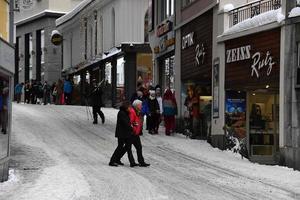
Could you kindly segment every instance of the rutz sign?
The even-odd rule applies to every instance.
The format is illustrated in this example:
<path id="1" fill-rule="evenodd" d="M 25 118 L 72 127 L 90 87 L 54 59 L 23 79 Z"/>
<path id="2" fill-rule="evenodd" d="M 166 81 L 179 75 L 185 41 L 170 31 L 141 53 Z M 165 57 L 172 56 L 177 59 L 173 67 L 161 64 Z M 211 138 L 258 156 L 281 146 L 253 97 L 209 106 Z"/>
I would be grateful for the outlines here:
<path id="1" fill-rule="evenodd" d="M 268 51 L 265 53 L 260 52 L 256 52 L 253 54 L 251 54 L 251 45 L 248 45 L 244 46 L 227 50 L 226 51 L 226 63 L 228 64 L 236 62 L 246 60 L 250 60 L 251 58 L 251 63 L 252 63 L 250 67 L 251 69 L 251 77 L 255 76 L 259 79 L 261 74 L 260 74 L 262 69 L 267 68 L 267 76 L 271 76 L 270 75 L 272 71 L 273 67 L 276 63 L 270 51 Z"/>
<path id="2" fill-rule="evenodd" d="M 205 57 L 206 53 L 205 48 L 203 43 L 201 44 L 197 44 L 195 48 L 195 53 L 196 53 L 195 57 L 196 65 L 198 66 L 202 64 L 204 64 Z M 194 39 L 194 32 L 192 32 L 182 37 L 182 50 L 184 50 L 194 45 L 195 44 Z"/>

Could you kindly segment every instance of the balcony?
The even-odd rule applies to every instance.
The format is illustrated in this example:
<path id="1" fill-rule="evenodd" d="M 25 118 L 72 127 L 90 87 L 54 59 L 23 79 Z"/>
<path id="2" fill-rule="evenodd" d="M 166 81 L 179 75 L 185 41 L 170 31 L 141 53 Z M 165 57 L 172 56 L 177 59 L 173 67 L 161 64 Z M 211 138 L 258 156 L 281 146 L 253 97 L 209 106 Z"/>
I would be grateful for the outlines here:
<path id="1" fill-rule="evenodd" d="M 229 26 L 231 27 L 247 19 L 251 18 L 260 14 L 266 12 L 273 10 L 275 10 L 281 7 L 281 0 L 261 0 L 254 2 L 232 10 L 229 13 Z"/>

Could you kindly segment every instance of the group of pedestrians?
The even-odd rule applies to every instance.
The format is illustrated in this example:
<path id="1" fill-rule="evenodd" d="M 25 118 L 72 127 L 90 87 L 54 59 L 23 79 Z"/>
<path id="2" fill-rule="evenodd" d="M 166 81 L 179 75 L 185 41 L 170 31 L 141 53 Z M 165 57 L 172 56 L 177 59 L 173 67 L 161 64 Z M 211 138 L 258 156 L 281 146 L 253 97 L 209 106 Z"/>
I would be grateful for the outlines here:
<path id="1" fill-rule="evenodd" d="M 142 101 L 142 108 L 141 115 L 146 117 L 146 130 L 148 130 L 149 134 L 158 134 L 158 130 L 161 123 L 164 119 L 165 129 L 165 134 L 169 136 L 170 134 L 175 132 L 175 117 L 177 114 L 177 104 L 176 100 L 175 95 L 170 89 L 166 89 L 162 97 L 161 94 L 162 88 L 158 84 L 154 87 L 150 86 L 146 88 L 139 84 L 137 91 L 132 95 L 131 102 L 137 99 Z"/>
<path id="2" fill-rule="evenodd" d="M 117 122 L 115 135 L 118 139 L 118 144 L 110 160 L 109 165 L 114 166 L 123 165 L 121 159 L 127 151 L 129 163 L 130 161 L 130 167 L 141 166 L 146 167 L 150 165 L 144 161 L 144 158 L 142 152 L 142 145 L 140 137 L 143 133 L 144 118 L 146 115 L 146 128 L 149 132 L 149 134 L 158 134 L 158 130 L 161 122 L 164 120 L 165 128 L 165 134 L 169 136 L 175 131 L 175 115 L 177 115 L 177 104 L 174 93 L 169 89 L 165 90 L 163 97 L 161 95 L 161 87 L 159 86 L 146 88 L 139 84 L 138 84 L 136 92 L 132 96 L 130 101 L 124 101 L 120 107 L 117 117 Z M 132 145 L 136 148 L 137 156 L 139 165 L 135 161 L 131 149 Z"/>
<path id="3" fill-rule="evenodd" d="M 29 104 L 40 104 L 47 105 L 52 103 L 54 104 L 61 105 L 65 104 L 70 105 L 71 103 L 71 99 L 72 95 L 73 85 L 69 79 L 61 80 L 60 79 L 56 82 L 52 82 L 54 83 L 51 85 L 46 81 L 43 82 L 34 80 L 28 81 L 26 81 L 24 85 L 24 83 L 18 83 L 15 87 L 15 96 L 17 103 L 20 103 L 23 92 L 24 90 L 24 103 Z"/>

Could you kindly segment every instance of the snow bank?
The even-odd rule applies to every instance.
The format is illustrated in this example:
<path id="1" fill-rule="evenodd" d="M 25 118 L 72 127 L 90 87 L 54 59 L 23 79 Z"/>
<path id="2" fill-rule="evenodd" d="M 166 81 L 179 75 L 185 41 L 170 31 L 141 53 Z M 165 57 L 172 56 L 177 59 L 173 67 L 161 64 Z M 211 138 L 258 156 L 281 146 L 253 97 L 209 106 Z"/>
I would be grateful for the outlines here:
<path id="1" fill-rule="evenodd" d="M 65 15 L 61 17 L 56 20 L 56 26 L 59 26 L 64 23 L 71 19 L 82 10 L 92 2 L 95 0 L 85 0 L 83 1 L 79 4 L 71 11 L 69 12 Z"/>
<path id="2" fill-rule="evenodd" d="M 228 4 L 224 5 L 224 9 L 223 7 L 224 12 L 228 12 L 234 9 L 234 5 L 232 4 Z"/>
<path id="3" fill-rule="evenodd" d="M 233 26 L 224 32 L 223 35 L 228 35 L 236 33 L 250 29 L 268 24 L 275 22 L 281 23 L 285 18 L 282 12 L 281 8 L 280 8 L 276 10 L 272 10 L 253 17 L 239 23 Z"/>
<path id="4" fill-rule="evenodd" d="M 300 7 L 296 7 L 294 8 L 293 8 L 289 14 L 288 18 L 289 16 L 289 18 L 294 17 L 300 16 Z"/>

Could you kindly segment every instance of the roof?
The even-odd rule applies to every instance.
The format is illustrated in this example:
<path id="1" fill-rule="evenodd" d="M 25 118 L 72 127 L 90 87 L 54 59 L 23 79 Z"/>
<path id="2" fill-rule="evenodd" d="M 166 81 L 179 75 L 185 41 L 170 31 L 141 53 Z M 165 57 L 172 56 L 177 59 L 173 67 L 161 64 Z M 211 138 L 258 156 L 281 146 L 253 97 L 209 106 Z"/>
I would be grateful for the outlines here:
<path id="1" fill-rule="evenodd" d="M 45 10 L 41 12 L 36 14 L 29 17 L 16 22 L 15 23 L 16 26 L 24 25 L 25 24 L 40 18 L 47 16 L 57 17 L 57 18 L 62 16 L 66 14 L 66 12 L 57 11 L 49 10 Z"/>
<path id="2" fill-rule="evenodd" d="M 85 0 L 83 1 L 79 4 L 72 10 L 63 16 L 57 19 L 56 22 L 56 26 L 59 26 L 67 22 L 77 15 L 78 14 L 85 8 L 93 2 L 95 0 Z"/>

